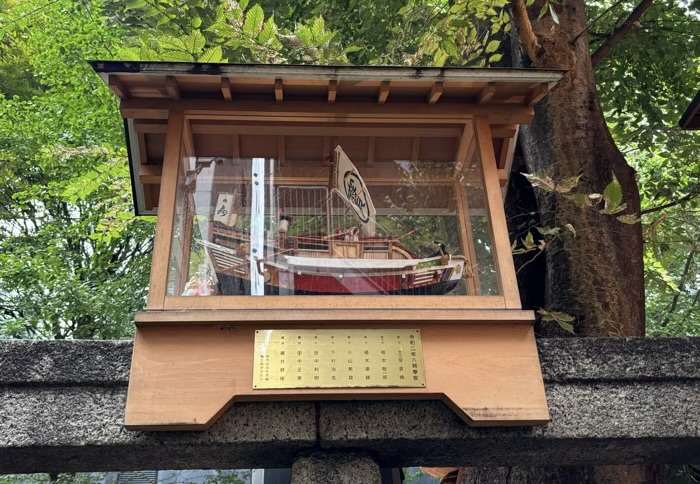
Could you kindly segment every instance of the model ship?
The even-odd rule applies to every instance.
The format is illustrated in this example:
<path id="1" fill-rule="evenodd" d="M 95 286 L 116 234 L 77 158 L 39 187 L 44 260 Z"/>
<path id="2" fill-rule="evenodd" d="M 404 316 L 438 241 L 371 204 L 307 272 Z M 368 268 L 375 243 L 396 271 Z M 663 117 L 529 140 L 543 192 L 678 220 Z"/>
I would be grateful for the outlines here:
<path id="1" fill-rule="evenodd" d="M 278 218 L 276 233 L 263 239 L 252 240 L 254 230 L 240 230 L 236 229 L 236 216 L 228 213 L 235 210 L 235 204 L 229 203 L 226 213 L 228 220 L 215 214 L 209 240 L 195 240 L 205 251 L 207 260 L 216 276 L 215 284 L 218 294 L 227 295 L 265 294 L 270 295 L 439 295 L 451 292 L 467 274 L 465 256 L 447 254 L 444 244 L 436 242 L 436 252 L 422 257 L 403 246 L 400 240 L 414 231 L 399 235 L 386 236 L 376 235 L 376 211 L 366 186 L 353 163 L 338 145 L 334 151 L 334 159 L 329 187 L 277 187 L 277 198 L 300 197 L 307 201 L 313 191 L 325 207 L 318 213 L 325 218 L 323 233 L 303 233 L 292 235 L 289 230 L 293 217 L 281 211 Z M 332 197 L 355 222 L 345 229 L 338 224 L 332 229 Z"/>

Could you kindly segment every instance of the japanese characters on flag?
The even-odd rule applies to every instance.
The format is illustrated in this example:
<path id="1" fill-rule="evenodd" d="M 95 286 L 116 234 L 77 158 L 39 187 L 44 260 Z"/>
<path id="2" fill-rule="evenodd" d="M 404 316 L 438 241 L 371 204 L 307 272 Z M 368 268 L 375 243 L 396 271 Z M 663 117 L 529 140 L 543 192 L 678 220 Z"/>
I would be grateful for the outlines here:
<path id="1" fill-rule="evenodd" d="M 229 193 L 220 193 L 219 192 L 214 214 L 214 222 L 220 222 L 225 225 L 230 226 L 234 226 L 237 220 L 237 215 L 234 211 L 234 202 L 235 194 Z"/>
<path id="2" fill-rule="evenodd" d="M 356 216 L 364 233 L 368 235 L 374 235 L 376 230 L 376 211 L 368 190 L 361 176 L 352 162 L 339 145 L 335 149 L 335 160 L 336 164 L 333 188 L 345 199 L 345 203 L 352 209 Z"/>

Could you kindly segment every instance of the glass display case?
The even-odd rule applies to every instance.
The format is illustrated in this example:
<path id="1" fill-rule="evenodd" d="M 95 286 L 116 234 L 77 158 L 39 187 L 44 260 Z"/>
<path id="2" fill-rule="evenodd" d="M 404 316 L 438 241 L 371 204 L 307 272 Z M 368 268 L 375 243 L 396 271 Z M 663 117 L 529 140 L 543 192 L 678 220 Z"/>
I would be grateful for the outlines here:
<path id="1" fill-rule="evenodd" d="M 374 146 L 384 150 L 383 159 L 368 163 L 366 153 L 351 158 L 340 143 L 323 157 L 321 144 L 315 157 L 280 160 L 278 156 L 237 158 L 218 156 L 182 156 L 178 175 L 176 221 L 172 244 L 167 296 L 376 295 L 450 295 L 454 296 L 499 295 L 499 288 L 478 160 L 475 155 L 462 166 L 453 160 L 400 158 L 402 144 L 412 144 L 412 138 L 377 139 Z M 358 138 L 345 140 L 348 151 L 357 151 Z"/>

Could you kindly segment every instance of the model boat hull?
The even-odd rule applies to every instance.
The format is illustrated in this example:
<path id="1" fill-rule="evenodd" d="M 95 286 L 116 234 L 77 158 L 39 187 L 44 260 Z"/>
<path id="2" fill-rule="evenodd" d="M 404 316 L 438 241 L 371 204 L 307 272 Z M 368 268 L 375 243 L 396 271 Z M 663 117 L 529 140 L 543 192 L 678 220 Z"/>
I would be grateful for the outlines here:
<path id="1" fill-rule="evenodd" d="M 420 286 L 407 287 L 407 283 L 401 281 L 401 276 L 379 276 L 375 277 L 367 276 L 337 278 L 330 276 L 319 276 L 290 274 L 286 276 L 281 274 L 281 278 L 288 277 L 294 279 L 293 284 L 278 285 L 264 284 L 264 295 L 443 295 L 449 293 L 459 284 L 459 280 L 440 281 Z M 251 295 L 251 285 L 249 279 L 223 274 L 216 274 L 219 279 L 218 288 L 221 295 Z"/>

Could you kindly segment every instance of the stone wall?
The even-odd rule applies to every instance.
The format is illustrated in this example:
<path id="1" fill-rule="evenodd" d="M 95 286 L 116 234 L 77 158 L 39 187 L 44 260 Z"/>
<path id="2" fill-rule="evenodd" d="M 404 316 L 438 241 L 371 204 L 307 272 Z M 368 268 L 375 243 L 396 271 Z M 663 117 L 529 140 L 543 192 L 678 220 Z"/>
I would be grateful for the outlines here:
<path id="1" fill-rule="evenodd" d="M 123 429 L 122 423 L 132 345 L 126 341 L 58 341 L 52 342 L 0 341 L 0 473 L 95 471 L 153 469 L 291 467 L 295 457 L 313 456 L 325 452 L 352 451 L 371 457 L 382 467 L 415 466 L 538 466 L 700 462 L 700 338 L 637 339 L 633 338 L 569 338 L 538 341 L 552 422 L 543 427 L 471 428 L 462 423 L 442 402 L 434 401 L 236 403 L 208 432 L 130 432 Z"/>

